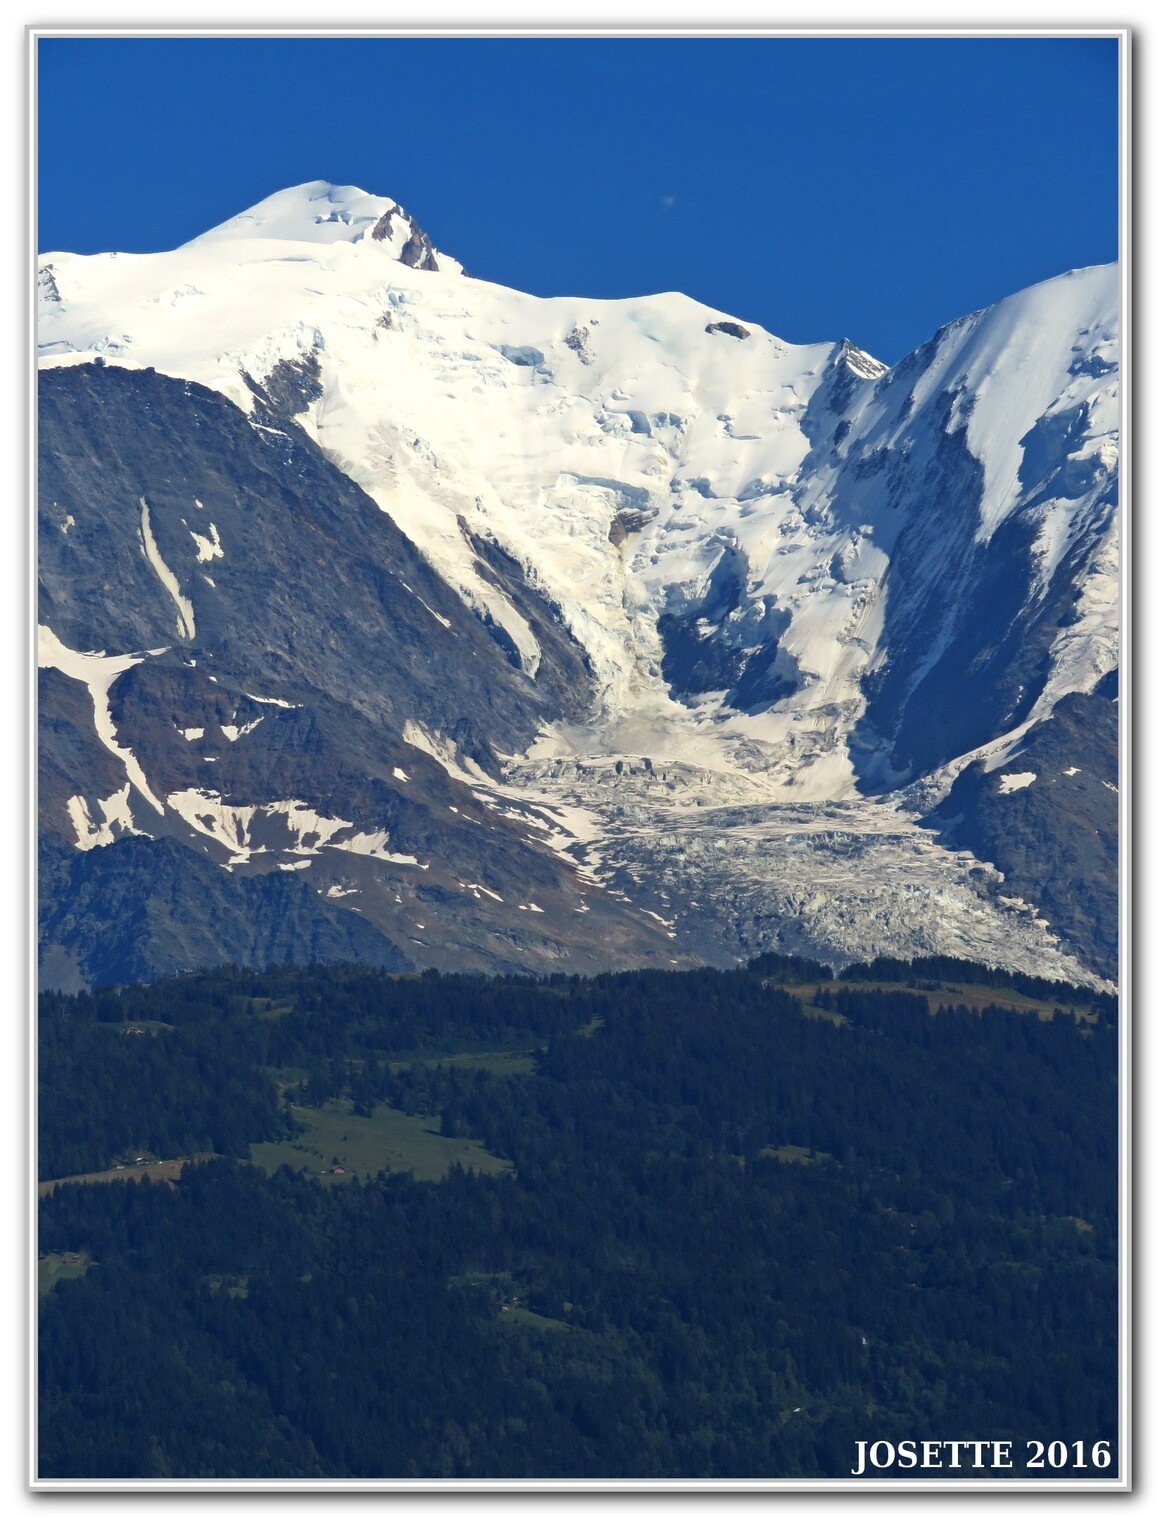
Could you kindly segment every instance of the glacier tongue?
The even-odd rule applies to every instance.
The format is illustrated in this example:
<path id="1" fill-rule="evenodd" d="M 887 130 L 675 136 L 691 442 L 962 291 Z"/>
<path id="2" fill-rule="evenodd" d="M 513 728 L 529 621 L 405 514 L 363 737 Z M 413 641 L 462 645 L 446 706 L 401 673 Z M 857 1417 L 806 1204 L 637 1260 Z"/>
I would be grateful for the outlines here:
<path id="1" fill-rule="evenodd" d="M 838 803 L 773 803 L 762 777 L 704 770 L 685 763 L 636 758 L 525 762 L 510 769 L 507 798 L 538 804 L 553 823 L 552 846 L 606 890 L 624 889 L 637 904 L 657 907 L 680 944 L 718 963 L 772 951 L 810 955 L 839 966 L 884 952 L 901 957 L 948 955 L 1003 965 L 1030 974 L 1104 986 L 1029 903 L 1003 892 L 1001 872 L 966 852 L 943 848 L 899 799 L 875 802 L 860 798 Z"/>

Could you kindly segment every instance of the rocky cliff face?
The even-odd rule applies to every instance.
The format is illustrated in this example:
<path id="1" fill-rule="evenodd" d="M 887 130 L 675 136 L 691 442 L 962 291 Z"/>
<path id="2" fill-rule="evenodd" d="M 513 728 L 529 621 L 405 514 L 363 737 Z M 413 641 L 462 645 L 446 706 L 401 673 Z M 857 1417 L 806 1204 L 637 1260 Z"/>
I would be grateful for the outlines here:
<path id="1" fill-rule="evenodd" d="M 965 768 L 927 820 L 946 843 L 992 861 L 1003 874 L 1005 891 L 1038 904 L 1042 915 L 1075 946 L 1083 960 L 1108 979 L 1116 978 L 1118 939 L 1117 902 L 1119 808 L 1117 674 L 1113 670 L 1090 695 L 1070 694 L 1057 703 L 1050 719 L 1034 727 L 1012 755 L 989 771 L 980 759 Z"/>

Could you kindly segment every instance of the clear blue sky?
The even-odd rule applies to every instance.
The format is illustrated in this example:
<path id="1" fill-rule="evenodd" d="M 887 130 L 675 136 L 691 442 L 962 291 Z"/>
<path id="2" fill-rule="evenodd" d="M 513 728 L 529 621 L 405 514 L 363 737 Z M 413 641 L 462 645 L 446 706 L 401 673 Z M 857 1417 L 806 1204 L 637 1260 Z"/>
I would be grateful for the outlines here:
<path id="1" fill-rule="evenodd" d="M 313 178 L 351 184 L 398 199 L 438 244 L 478 276 L 534 292 L 612 297 L 677 289 L 794 342 L 849 337 L 892 363 L 945 322 L 1052 274 L 1117 257 L 1117 45 L 1115 39 L 674 39 L 473 39 L 448 37 L 351 39 L 40 39 L 38 64 L 39 244 L 42 250 L 143 251 L 173 247 L 278 189 Z"/>

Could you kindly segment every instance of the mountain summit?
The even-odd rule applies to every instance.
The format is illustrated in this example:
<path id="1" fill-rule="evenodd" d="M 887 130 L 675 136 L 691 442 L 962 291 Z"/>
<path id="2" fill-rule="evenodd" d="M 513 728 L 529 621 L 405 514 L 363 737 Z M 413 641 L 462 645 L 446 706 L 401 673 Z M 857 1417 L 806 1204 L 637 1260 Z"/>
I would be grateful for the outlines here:
<path id="1" fill-rule="evenodd" d="M 232 241 L 256 241 L 321 244 L 370 244 L 410 267 L 433 271 L 462 272 L 457 261 L 435 250 L 426 234 L 395 200 L 371 195 L 354 186 L 336 186 L 323 181 L 313 181 L 276 193 L 187 243 L 187 249 Z"/>
<path id="2" fill-rule="evenodd" d="M 1117 269 L 1077 270 L 950 324 L 890 371 L 847 341 L 798 346 L 676 293 L 616 301 L 537 297 L 468 278 L 393 200 L 316 182 L 281 192 L 172 252 L 131 257 L 48 254 L 40 268 L 42 807 L 45 954 L 63 984 L 236 958 L 256 964 L 289 953 L 493 968 L 728 961 L 766 949 L 802 950 L 837 962 L 878 952 L 952 952 L 1076 978 L 1115 975 L 1117 559 Z M 112 904 L 141 918 L 130 947 L 108 948 Z"/>

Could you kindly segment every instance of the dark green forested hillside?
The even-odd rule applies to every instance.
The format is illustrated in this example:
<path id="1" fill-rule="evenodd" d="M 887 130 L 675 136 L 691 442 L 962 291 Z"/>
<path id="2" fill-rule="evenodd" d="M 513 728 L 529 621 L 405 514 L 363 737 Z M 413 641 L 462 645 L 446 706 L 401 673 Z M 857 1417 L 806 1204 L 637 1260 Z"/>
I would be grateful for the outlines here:
<path id="1" fill-rule="evenodd" d="M 41 1298 L 41 1476 L 850 1477 L 857 1439 L 1014 1438 L 1022 1472 L 1024 1441 L 1116 1438 L 1116 1012 L 1110 998 L 1077 997 L 947 961 L 858 967 L 855 984 L 809 965 L 767 958 L 745 970 L 530 980 L 428 975 L 398 979 L 366 968 L 221 971 L 89 996 L 46 995 L 41 1002 L 41 1175 L 46 1179 L 107 1169 L 136 1150 L 162 1159 L 212 1151 L 224 1157 L 186 1166 L 178 1182 L 61 1184 L 41 1200 L 40 1253 L 80 1261 Z M 490 1173 L 454 1161 L 486 1150 Z M 422 1162 L 442 1180 L 414 1180 Z"/>

